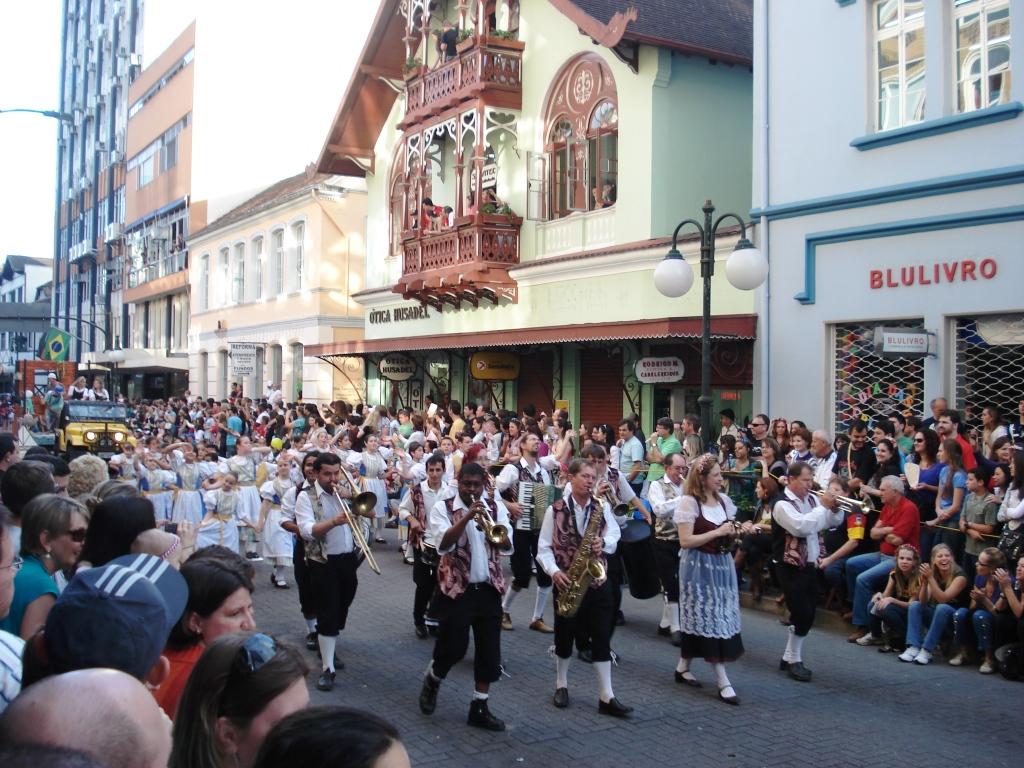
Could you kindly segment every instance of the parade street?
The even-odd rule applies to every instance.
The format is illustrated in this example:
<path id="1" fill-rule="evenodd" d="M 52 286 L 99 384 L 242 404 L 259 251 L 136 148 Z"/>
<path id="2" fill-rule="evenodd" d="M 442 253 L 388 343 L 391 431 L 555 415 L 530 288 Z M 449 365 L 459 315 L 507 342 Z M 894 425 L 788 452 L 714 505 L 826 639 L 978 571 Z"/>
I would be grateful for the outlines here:
<path id="1" fill-rule="evenodd" d="M 975 666 L 952 668 L 941 657 L 926 668 L 847 643 L 843 634 L 814 629 L 803 652 L 815 681 L 801 685 L 776 670 L 786 632 L 772 614 L 748 610 L 743 613 L 744 658 L 730 667 L 730 677 L 743 704 L 735 709 L 717 701 L 711 667 L 697 661 L 692 668 L 705 687 L 696 691 L 673 682 L 676 649 L 654 633 L 662 603 L 623 598 L 626 625 L 617 629 L 611 645 L 623 658 L 612 674 L 616 696 L 636 710 L 629 721 L 598 715 L 595 674 L 575 657 L 569 670 L 570 708 L 560 711 L 550 704 L 554 688 L 553 636 L 527 630 L 534 594 L 513 604 L 514 631 L 502 633 L 502 652 L 508 676 L 491 688 L 491 710 L 508 723 L 507 733 L 493 734 L 468 727 L 465 722 L 472 683 L 472 648 L 441 688 L 436 712 L 429 718 L 420 713 L 416 701 L 434 641 L 415 639 L 411 617 L 412 589 L 411 571 L 392 543 L 375 549 L 384 574 L 378 577 L 365 567 L 359 570 L 359 589 L 338 645 L 338 656 L 346 664 L 331 694 L 315 690 L 318 668 L 309 677 L 311 704 L 342 704 L 372 711 L 396 723 L 414 766 L 585 766 L 589 768 L 649 766 L 956 766 L 1018 766 L 1024 745 L 1024 725 L 1019 686 L 997 676 L 980 676 Z M 258 563 L 256 617 L 259 628 L 300 645 L 304 635 L 296 591 L 270 588 L 267 567 Z M 549 605 L 545 619 L 553 623 L 553 608 Z M 309 663 L 317 665 L 316 654 L 308 651 Z"/>

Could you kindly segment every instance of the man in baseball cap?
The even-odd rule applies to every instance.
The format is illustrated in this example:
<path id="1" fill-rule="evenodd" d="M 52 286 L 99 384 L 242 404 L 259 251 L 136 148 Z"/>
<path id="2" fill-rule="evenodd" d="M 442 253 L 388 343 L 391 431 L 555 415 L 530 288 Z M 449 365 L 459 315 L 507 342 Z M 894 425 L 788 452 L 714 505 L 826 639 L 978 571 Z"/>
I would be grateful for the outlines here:
<path id="1" fill-rule="evenodd" d="M 115 668 L 157 687 L 169 673 L 169 662 L 161 655 L 173 626 L 180 618 L 187 604 L 188 590 L 185 580 L 167 561 L 149 554 L 122 556 L 101 567 L 81 571 L 72 580 L 51 609 L 43 631 L 30 642 L 38 663 L 33 675 L 26 663 L 24 686 L 43 677 L 88 668 Z"/>

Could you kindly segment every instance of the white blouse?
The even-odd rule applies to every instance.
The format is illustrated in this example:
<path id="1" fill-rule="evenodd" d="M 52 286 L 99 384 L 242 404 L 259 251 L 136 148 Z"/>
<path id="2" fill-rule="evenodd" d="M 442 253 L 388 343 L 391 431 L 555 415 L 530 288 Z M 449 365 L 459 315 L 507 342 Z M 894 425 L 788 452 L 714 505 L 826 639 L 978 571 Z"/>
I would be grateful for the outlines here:
<path id="1" fill-rule="evenodd" d="M 689 495 L 681 497 L 672 520 L 677 524 L 693 524 L 701 511 L 707 521 L 715 525 L 720 525 L 729 520 L 735 519 L 736 513 L 736 506 L 726 494 L 718 494 L 722 504 L 709 505 L 703 502 L 699 511 L 696 499 Z"/>

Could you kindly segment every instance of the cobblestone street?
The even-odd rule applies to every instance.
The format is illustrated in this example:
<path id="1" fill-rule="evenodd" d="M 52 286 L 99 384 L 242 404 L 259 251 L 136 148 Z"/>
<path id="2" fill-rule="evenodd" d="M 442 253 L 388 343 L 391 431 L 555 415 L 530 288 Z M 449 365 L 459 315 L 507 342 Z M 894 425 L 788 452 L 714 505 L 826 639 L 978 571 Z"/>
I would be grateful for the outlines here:
<path id="1" fill-rule="evenodd" d="M 411 567 L 404 565 L 393 544 L 376 548 L 384 574 L 378 577 L 365 567 L 360 570 L 360 587 L 337 653 L 346 665 L 329 695 L 315 690 L 316 673 L 310 676 L 311 704 L 336 703 L 368 709 L 396 722 L 415 766 L 649 766 L 923 766 L 1018 766 L 1024 746 L 1023 687 L 997 676 L 983 677 L 972 666 L 953 670 L 941 658 L 927 668 L 900 663 L 893 656 L 849 644 L 835 632 L 813 631 L 805 646 L 805 660 L 816 676 L 810 685 L 794 683 L 776 670 L 786 636 L 774 615 L 744 610 L 745 657 L 730 667 L 730 675 L 743 704 L 735 709 L 716 700 L 711 668 L 698 661 L 693 670 L 705 687 L 694 690 L 673 683 L 676 650 L 655 633 L 661 603 L 623 599 L 627 624 L 617 630 L 612 645 L 623 659 L 612 675 L 616 695 L 636 710 L 631 720 L 620 721 L 597 714 L 596 678 L 589 666 L 574 659 L 569 671 L 571 705 L 567 711 L 553 708 L 554 664 L 548 651 L 552 638 L 526 629 L 534 598 L 523 596 L 512 606 L 516 631 L 502 633 L 502 650 L 509 677 L 492 687 L 491 710 L 506 721 L 509 730 L 496 736 L 465 725 L 472 683 L 471 658 L 456 666 L 442 688 L 435 714 L 425 718 L 416 706 L 420 683 L 433 643 L 413 635 Z M 281 591 L 269 587 L 268 568 L 260 564 L 256 598 L 259 627 L 299 644 L 304 633 L 295 590 Z M 545 619 L 554 621 L 550 604 Z"/>

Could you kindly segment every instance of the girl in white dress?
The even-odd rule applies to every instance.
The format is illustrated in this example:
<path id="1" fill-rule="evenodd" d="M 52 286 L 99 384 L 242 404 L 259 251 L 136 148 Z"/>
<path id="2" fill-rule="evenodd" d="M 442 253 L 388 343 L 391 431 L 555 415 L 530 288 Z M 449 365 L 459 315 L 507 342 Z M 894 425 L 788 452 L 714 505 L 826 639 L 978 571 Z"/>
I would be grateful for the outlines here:
<path id="1" fill-rule="evenodd" d="M 258 529 L 262 534 L 264 559 L 271 563 L 274 569 L 271 579 L 273 586 L 283 589 L 290 588 L 284 577 L 284 568 L 291 567 L 294 541 L 292 534 L 282 528 L 281 524 L 285 519 L 282 513 L 282 500 L 289 489 L 294 487 L 290 474 L 290 457 L 283 452 L 278 458 L 277 469 L 275 478 L 264 483 L 260 490 L 262 501 Z"/>
<path id="2" fill-rule="evenodd" d="M 166 522 L 172 520 L 172 510 L 178 487 L 178 479 L 176 474 L 172 471 L 160 468 L 157 463 L 157 455 L 151 452 L 146 457 L 139 476 L 139 487 L 147 498 L 152 502 L 157 523 Z"/>
<path id="3" fill-rule="evenodd" d="M 259 560 L 257 526 L 259 519 L 261 502 L 259 488 L 270 474 L 268 466 L 264 460 L 273 452 L 271 448 L 262 446 L 258 447 L 253 446 L 249 438 L 243 436 L 238 438 L 236 446 L 237 450 L 236 455 L 227 460 L 228 470 L 237 477 L 239 489 L 239 518 L 247 523 L 244 533 L 246 541 L 245 545 L 246 557 L 253 560 Z"/>
<path id="4" fill-rule="evenodd" d="M 239 518 L 238 513 L 240 496 L 237 490 L 237 478 L 231 473 L 227 473 L 203 485 L 207 488 L 204 498 L 206 513 L 200 525 L 197 538 L 197 549 L 217 545 L 225 547 L 239 554 L 240 526 L 247 527 L 246 523 Z"/>
<path id="5" fill-rule="evenodd" d="M 201 491 L 202 482 L 213 474 L 206 464 L 196 462 L 196 453 L 190 443 L 180 443 L 171 446 L 171 461 L 178 478 L 179 491 L 173 505 L 171 519 L 175 522 L 187 521 L 198 526 L 205 515 Z"/>
<path id="6" fill-rule="evenodd" d="M 371 434 L 365 438 L 365 447 L 363 452 L 351 454 L 348 460 L 350 466 L 360 471 L 364 488 L 376 494 L 377 498 L 375 509 L 376 540 L 379 544 L 385 542 L 382 536 L 388 507 L 387 490 L 384 478 L 388 468 L 388 460 L 391 455 L 391 450 L 387 448 L 381 448 L 377 434 Z"/>

